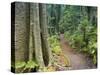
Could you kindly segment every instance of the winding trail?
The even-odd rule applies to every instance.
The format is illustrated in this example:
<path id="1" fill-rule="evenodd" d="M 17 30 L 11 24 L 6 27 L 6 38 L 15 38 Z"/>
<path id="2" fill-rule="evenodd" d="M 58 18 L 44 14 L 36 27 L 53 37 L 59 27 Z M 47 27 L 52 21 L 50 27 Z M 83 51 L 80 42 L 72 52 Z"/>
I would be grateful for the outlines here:
<path id="1" fill-rule="evenodd" d="M 66 57 L 67 56 L 70 60 L 71 68 L 69 69 L 74 70 L 83 69 L 87 69 L 96 68 L 93 64 L 90 58 L 85 56 L 86 55 L 80 54 L 82 53 L 74 52 L 76 51 L 72 49 L 68 43 L 64 38 L 64 36 L 62 33 L 60 36 L 60 42 L 62 50 Z"/>

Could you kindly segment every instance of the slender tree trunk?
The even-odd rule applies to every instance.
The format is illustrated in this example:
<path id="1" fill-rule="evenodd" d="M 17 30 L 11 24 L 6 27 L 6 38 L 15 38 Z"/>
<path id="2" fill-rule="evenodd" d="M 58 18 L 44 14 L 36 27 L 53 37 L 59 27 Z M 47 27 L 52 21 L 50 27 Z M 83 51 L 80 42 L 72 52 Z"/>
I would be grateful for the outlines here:
<path id="1" fill-rule="evenodd" d="M 39 4 L 40 16 L 40 21 L 41 31 L 42 45 L 43 53 L 43 57 L 45 62 L 44 62 L 47 67 L 48 63 L 49 65 L 51 61 L 51 51 L 49 46 L 48 37 L 48 31 L 47 22 L 47 18 L 46 13 L 47 15 L 46 10 L 46 5 L 43 4 Z"/>
<path id="2" fill-rule="evenodd" d="M 31 5 L 31 3 L 29 8 L 30 10 L 30 30 L 29 35 L 30 33 L 29 42 L 29 60 L 33 60 L 34 56 L 35 56 L 34 53 L 35 52 L 34 47 L 33 34 L 33 12 L 32 8 L 33 8 Z"/>
<path id="3" fill-rule="evenodd" d="M 56 14 L 55 12 L 56 18 L 56 28 L 58 35 L 59 33 L 59 23 L 61 15 L 61 5 L 56 5 Z"/>
<path id="4" fill-rule="evenodd" d="M 30 19 L 33 20 L 33 34 L 35 47 L 35 56 L 36 60 L 41 67 L 45 66 L 44 65 L 43 56 L 42 52 L 42 48 L 41 44 L 42 46 L 41 41 L 40 28 L 39 15 L 39 5 L 37 4 L 31 4 L 31 8 L 32 6 L 31 11 L 34 13 L 32 14 L 31 12 L 31 17 L 34 17 Z"/>

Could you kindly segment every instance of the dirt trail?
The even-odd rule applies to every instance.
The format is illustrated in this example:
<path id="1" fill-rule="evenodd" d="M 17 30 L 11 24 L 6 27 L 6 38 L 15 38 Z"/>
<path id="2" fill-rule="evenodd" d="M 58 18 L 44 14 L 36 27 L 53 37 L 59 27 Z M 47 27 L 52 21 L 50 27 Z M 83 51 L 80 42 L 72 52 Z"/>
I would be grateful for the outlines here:
<path id="1" fill-rule="evenodd" d="M 64 35 L 62 33 L 60 36 L 60 42 L 62 50 L 65 55 L 66 56 L 70 59 L 71 67 L 72 70 L 82 69 L 86 69 L 95 68 L 95 67 L 90 59 L 85 56 L 85 55 L 75 52 L 75 50 L 74 50 L 69 46 L 68 42 L 64 39 Z"/>

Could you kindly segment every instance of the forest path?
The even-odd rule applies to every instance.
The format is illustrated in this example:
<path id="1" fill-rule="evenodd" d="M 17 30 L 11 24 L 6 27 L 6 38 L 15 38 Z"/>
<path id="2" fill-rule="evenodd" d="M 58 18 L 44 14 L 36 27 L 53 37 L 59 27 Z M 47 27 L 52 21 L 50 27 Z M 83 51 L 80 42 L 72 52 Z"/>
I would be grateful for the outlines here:
<path id="1" fill-rule="evenodd" d="M 60 37 L 60 42 L 62 50 L 65 56 L 67 56 L 69 58 L 72 71 L 73 70 L 82 69 L 86 69 L 95 68 L 91 60 L 89 59 L 91 58 L 88 58 L 84 55 L 80 53 L 76 52 L 74 51 L 76 50 L 73 50 L 65 39 L 63 34 L 61 34 Z"/>

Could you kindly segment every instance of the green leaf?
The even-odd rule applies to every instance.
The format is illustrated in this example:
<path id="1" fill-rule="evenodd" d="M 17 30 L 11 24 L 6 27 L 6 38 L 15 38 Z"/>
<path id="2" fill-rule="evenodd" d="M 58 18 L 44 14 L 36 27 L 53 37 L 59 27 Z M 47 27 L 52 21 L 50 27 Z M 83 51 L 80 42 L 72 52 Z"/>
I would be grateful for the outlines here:
<path id="1" fill-rule="evenodd" d="M 32 61 L 28 61 L 26 65 L 26 68 L 34 68 L 39 65 L 34 61 L 30 60 Z"/>
<path id="2" fill-rule="evenodd" d="M 15 63 L 15 68 L 18 69 L 16 68 L 21 68 L 25 66 L 27 64 L 24 62 L 20 61 Z"/>

